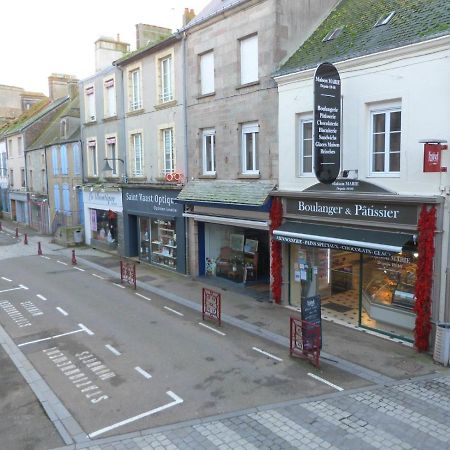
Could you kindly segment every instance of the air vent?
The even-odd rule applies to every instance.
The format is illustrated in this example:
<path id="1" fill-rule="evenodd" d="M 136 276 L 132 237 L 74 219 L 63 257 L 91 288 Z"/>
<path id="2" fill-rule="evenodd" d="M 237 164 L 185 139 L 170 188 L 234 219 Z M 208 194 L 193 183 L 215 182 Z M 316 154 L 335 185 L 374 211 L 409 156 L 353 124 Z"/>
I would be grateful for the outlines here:
<path id="1" fill-rule="evenodd" d="M 374 27 L 377 27 L 385 25 L 389 23 L 392 18 L 395 14 L 395 11 L 393 11 L 383 16 L 381 16 L 375 24 Z"/>

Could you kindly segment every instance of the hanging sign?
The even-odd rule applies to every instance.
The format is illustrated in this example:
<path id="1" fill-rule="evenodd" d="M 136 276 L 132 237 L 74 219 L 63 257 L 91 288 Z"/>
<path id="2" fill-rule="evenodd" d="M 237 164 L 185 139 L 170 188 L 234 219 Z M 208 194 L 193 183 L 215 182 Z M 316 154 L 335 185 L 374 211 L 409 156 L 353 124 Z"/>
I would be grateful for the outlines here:
<path id="1" fill-rule="evenodd" d="M 314 169 L 316 177 L 321 183 L 330 184 L 334 182 L 338 176 L 340 169 L 341 147 L 341 82 L 339 74 L 336 68 L 330 63 L 322 63 L 316 70 L 314 78 Z"/>

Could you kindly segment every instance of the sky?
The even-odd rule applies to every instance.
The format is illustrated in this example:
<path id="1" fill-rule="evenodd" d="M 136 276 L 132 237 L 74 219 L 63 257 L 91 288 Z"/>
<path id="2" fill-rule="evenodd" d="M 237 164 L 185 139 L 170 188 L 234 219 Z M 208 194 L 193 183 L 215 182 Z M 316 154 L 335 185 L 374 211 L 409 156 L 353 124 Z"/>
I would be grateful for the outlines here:
<path id="1" fill-rule="evenodd" d="M 142 23 L 170 28 L 174 31 L 182 27 L 182 16 L 185 8 L 193 9 L 198 14 L 211 0 L 79 0 L 75 2 L 64 2 L 60 0 L 12 0 L 2 3 L 2 19 L 0 27 L 0 52 L 2 59 L 0 66 L 0 84 L 21 87 L 27 91 L 38 92 L 48 95 L 48 77 L 53 73 L 74 75 L 79 79 L 83 79 L 95 73 L 95 42 L 100 36 L 115 37 L 119 34 L 121 41 L 129 43 L 132 51 L 136 47 L 135 24 Z"/>

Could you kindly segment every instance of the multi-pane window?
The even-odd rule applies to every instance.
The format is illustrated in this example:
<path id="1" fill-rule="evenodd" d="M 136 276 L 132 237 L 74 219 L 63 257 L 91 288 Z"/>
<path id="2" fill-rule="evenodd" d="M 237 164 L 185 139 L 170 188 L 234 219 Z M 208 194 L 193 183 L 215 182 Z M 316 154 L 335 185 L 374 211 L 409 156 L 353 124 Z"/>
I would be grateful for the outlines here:
<path id="1" fill-rule="evenodd" d="M 372 147 L 371 168 L 372 173 L 396 173 L 400 172 L 400 159 L 401 137 L 401 110 L 395 109 L 391 110 L 372 112 Z"/>
<path id="2" fill-rule="evenodd" d="M 171 55 L 161 59 L 160 62 L 160 71 L 161 87 L 160 98 L 161 102 L 165 102 L 172 101 L 173 99 L 172 73 L 172 59 Z"/>
<path id="3" fill-rule="evenodd" d="M 253 36 L 240 40 L 240 68 L 241 84 L 245 84 L 257 81 L 259 79 L 258 70 L 258 35 L 253 35 Z"/>
<path id="4" fill-rule="evenodd" d="M 313 150 L 312 139 L 312 128 L 313 122 L 310 120 L 301 120 L 299 126 L 299 175 L 309 175 L 313 173 Z"/>
<path id="5" fill-rule="evenodd" d="M 4 152 L 1 154 L 0 167 L 0 176 L 6 177 L 7 175 L 7 156 L 6 152 Z"/>
<path id="6" fill-rule="evenodd" d="M 215 91 L 214 75 L 214 52 L 211 51 L 200 56 L 200 68 L 201 90 L 201 95 L 204 95 L 212 93 Z"/>
<path id="7" fill-rule="evenodd" d="M 130 138 L 132 139 L 130 143 L 131 147 L 131 161 L 132 165 L 131 169 L 132 173 L 132 176 L 143 176 L 143 170 L 144 162 L 143 158 L 142 133 L 133 133 Z"/>
<path id="8" fill-rule="evenodd" d="M 242 172 L 245 174 L 259 174 L 258 165 L 258 143 L 259 125 L 256 123 L 249 123 L 242 125 L 242 134 L 241 138 L 242 152 Z"/>
<path id="9" fill-rule="evenodd" d="M 129 72 L 129 110 L 134 111 L 142 108 L 141 85 L 141 76 L 140 69 L 138 68 Z"/>
<path id="10" fill-rule="evenodd" d="M 97 151 L 97 145 L 95 140 L 91 140 L 89 141 L 88 142 L 87 150 L 88 156 L 88 172 L 89 176 L 98 176 L 98 172 Z"/>
<path id="11" fill-rule="evenodd" d="M 174 149 L 173 132 L 173 128 L 162 129 L 162 137 L 163 159 L 163 174 L 173 173 L 175 170 L 175 158 Z"/>
<path id="12" fill-rule="evenodd" d="M 92 86 L 91 86 L 85 89 L 85 104 L 86 116 L 85 118 L 86 122 L 94 121 L 96 120 L 95 99 L 94 87 Z"/>
<path id="13" fill-rule="evenodd" d="M 203 130 L 202 137 L 202 152 L 203 170 L 203 174 L 208 175 L 212 175 L 216 173 L 215 156 L 215 129 L 209 129 Z"/>
<path id="14" fill-rule="evenodd" d="M 107 79 L 104 83 L 104 95 L 105 117 L 111 117 L 116 115 L 116 92 L 114 78 L 110 78 L 112 79 Z"/>
<path id="15" fill-rule="evenodd" d="M 111 160 L 109 162 L 112 169 L 112 175 L 117 175 L 117 165 L 116 144 L 116 137 L 112 136 L 113 137 L 107 137 L 106 140 L 106 152 L 107 158 Z"/>

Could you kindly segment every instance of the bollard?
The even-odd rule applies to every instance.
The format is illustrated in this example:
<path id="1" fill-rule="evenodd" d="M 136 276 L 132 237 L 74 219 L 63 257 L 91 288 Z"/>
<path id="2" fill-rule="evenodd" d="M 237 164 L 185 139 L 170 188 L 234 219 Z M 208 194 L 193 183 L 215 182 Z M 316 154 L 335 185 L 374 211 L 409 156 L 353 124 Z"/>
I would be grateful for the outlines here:
<path id="1" fill-rule="evenodd" d="M 72 265 L 76 265 L 77 263 L 76 257 L 75 254 L 75 250 L 72 250 L 72 261 L 71 259 Z"/>
<path id="2" fill-rule="evenodd" d="M 38 242 L 38 255 L 42 255 L 41 242 Z"/>
<path id="3" fill-rule="evenodd" d="M 24 235 L 24 244 L 27 245 L 28 245 L 28 237 L 26 232 Z"/>
<path id="4" fill-rule="evenodd" d="M 18 238 L 19 236 L 18 227 L 16 227 L 15 232 L 15 237 Z"/>

